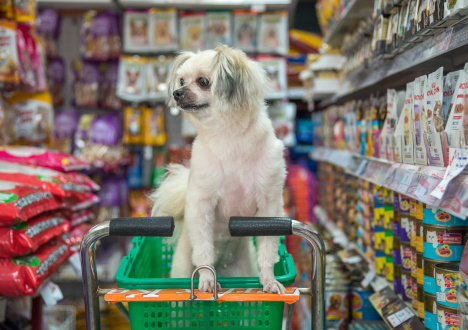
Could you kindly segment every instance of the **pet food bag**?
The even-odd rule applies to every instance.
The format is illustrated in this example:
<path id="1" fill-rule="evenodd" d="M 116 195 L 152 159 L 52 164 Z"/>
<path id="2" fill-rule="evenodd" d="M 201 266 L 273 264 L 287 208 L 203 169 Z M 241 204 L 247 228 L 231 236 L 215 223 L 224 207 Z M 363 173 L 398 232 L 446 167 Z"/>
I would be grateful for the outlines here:
<path id="1" fill-rule="evenodd" d="M 139 56 L 126 56 L 121 56 L 119 63 L 119 76 L 117 88 L 117 95 L 121 98 L 127 101 L 134 102 L 143 101 L 147 96 L 147 84 L 145 70 L 147 67 L 147 60 Z"/>
<path id="2" fill-rule="evenodd" d="M 178 50 L 178 42 L 177 19 L 177 10 L 173 8 L 162 9 L 164 8 L 154 8 L 149 10 L 149 34 L 151 50 L 156 50 L 156 52 L 166 52 Z"/>
<path id="3" fill-rule="evenodd" d="M 256 13 L 251 11 L 241 10 L 236 10 L 233 12 L 234 16 L 234 32 L 233 41 L 234 47 L 238 48 L 244 51 L 244 52 L 251 53 L 256 51 L 257 43 L 257 22 L 258 22 Z"/>
<path id="4" fill-rule="evenodd" d="M 428 76 L 426 107 L 427 111 L 427 127 L 426 140 L 428 151 L 428 161 L 430 166 L 444 166 L 444 161 L 442 143 L 442 133 L 444 126 L 441 114 L 443 102 L 443 66 Z"/>
<path id="5" fill-rule="evenodd" d="M 126 9 L 124 13 L 124 39 L 123 48 L 125 52 L 145 52 L 150 51 L 149 36 L 150 15 L 148 11 L 141 11 Z"/>
<path id="6" fill-rule="evenodd" d="M 167 98 L 168 82 L 168 75 L 173 58 L 160 55 L 156 58 L 149 59 L 147 66 L 147 71 L 146 71 L 149 76 L 149 93 L 148 98 L 155 100 L 164 100 Z"/>
<path id="7" fill-rule="evenodd" d="M 142 109 L 139 107 L 127 106 L 124 110 L 124 121 L 123 144 L 138 144 L 142 143 L 143 137 L 142 123 L 143 123 Z"/>
<path id="8" fill-rule="evenodd" d="M 206 26 L 207 31 L 206 36 L 207 38 L 206 43 L 206 47 L 210 49 L 215 48 L 220 44 L 231 45 L 232 43 L 232 37 L 231 33 L 232 29 L 232 19 L 230 11 L 206 11 Z"/>
<path id="9" fill-rule="evenodd" d="M 55 114 L 54 129 L 54 144 L 53 148 L 61 152 L 71 154 L 72 152 L 74 135 L 78 127 L 80 115 L 77 111 L 73 110 L 64 110 Z"/>
<path id="10" fill-rule="evenodd" d="M 107 60 L 113 58 L 117 58 L 119 55 L 119 41 L 115 38 L 118 37 L 118 29 L 117 16 L 109 12 L 99 12 L 92 10 L 89 11 L 83 16 L 81 28 L 81 53 L 83 58 L 95 60 Z"/>
<path id="11" fill-rule="evenodd" d="M 71 155 L 59 152 L 54 150 L 31 147 L 5 146 L 7 147 L 0 147 L 0 161 L 10 162 L 49 168 L 55 170 L 63 172 L 84 170 L 89 168 L 88 163 Z"/>
<path id="12" fill-rule="evenodd" d="M 101 99 L 101 106 L 106 109 L 117 110 L 121 108 L 121 101 L 117 95 L 117 91 L 118 75 L 119 65 L 117 61 L 112 61 L 103 63 L 104 70 L 104 74 L 102 86 Z"/>
<path id="13" fill-rule="evenodd" d="M 99 63 L 85 60 L 75 60 L 73 64 L 74 79 L 73 86 L 74 102 L 77 107 L 90 107 L 94 108 L 98 107 L 99 101 L 99 87 L 101 80 L 101 73 L 99 67 Z"/>
<path id="14" fill-rule="evenodd" d="M 35 5 L 35 1 L 33 0 L 24 0 L 20 1 L 14 1 L 15 15 L 15 20 L 19 23 L 24 23 L 30 25 L 34 25 L 35 21 L 35 12 L 36 10 Z"/>
<path id="15" fill-rule="evenodd" d="M 424 143 L 424 137 L 428 130 L 428 126 L 426 110 L 426 99 L 425 99 L 427 87 L 427 77 L 428 76 L 424 75 L 415 79 L 414 86 L 414 110 L 413 115 L 415 130 L 414 160 L 416 164 L 423 165 L 427 165 L 427 158 L 426 147 Z"/>
<path id="16" fill-rule="evenodd" d="M 45 42 L 46 46 L 46 52 L 47 56 L 51 57 L 55 57 L 57 55 L 57 51 L 56 38 L 57 40 L 60 24 L 60 16 L 56 10 L 52 9 L 43 9 L 38 12 L 36 23 L 36 27 L 38 35 L 42 37 Z"/>
<path id="17" fill-rule="evenodd" d="M 22 221 L 25 222 L 41 213 L 48 211 L 51 211 L 65 207 L 61 199 L 52 195 L 49 191 L 45 191 L 35 187 L 7 181 L 0 181 L 0 226 L 6 226 L 18 223 Z"/>
<path id="18" fill-rule="evenodd" d="M 15 19 L 15 15 L 13 1 L 11 0 L 5 0 L 0 3 L 0 18 L 3 19 L 9 20 L 13 20 Z"/>
<path id="19" fill-rule="evenodd" d="M 270 92 L 267 96 L 267 98 L 286 98 L 287 89 L 286 66 L 286 62 L 284 58 L 265 55 L 261 55 L 257 57 L 257 59 L 266 71 L 269 78 L 270 88 Z"/>
<path id="20" fill-rule="evenodd" d="M 40 285 L 64 263 L 73 253 L 69 245 L 61 239 L 57 239 L 49 242 L 42 246 L 34 253 L 29 255 L 16 258 L 4 258 L 0 259 L 0 295 L 11 296 L 19 296 L 35 294 Z"/>
<path id="21" fill-rule="evenodd" d="M 25 255 L 35 251 L 42 245 L 49 241 L 53 238 L 63 233 L 68 231 L 70 226 L 68 220 L 60 213 L 48 213 L 34 218 L 26 222 L 21 222 L 17 224 L 6 227 L 0 228 L 0 258 L 10 258 Z"/>
<path id="22" fill-rule="evenodd" d="M 66 80 L 66 68 L 65 63 L 62 58 L 55 57 L 48 59 L 47 69 L 46 74 L 47 79 L 47 83 L 53 102 L 54 107 L 59 107 L 63 105 L 64 101 L 64 97 L 63 93 Z"/>
<path id="23" fill-rule="evenodd" d="M 180 36 L 179 39 L 179 46 L 181 50 L 190 50 L 205 49 L 206 39 L 205 16 L 204 12 L 194 12 L 180 11 L 179 14 L 179 32 Z"/>
<path id="24" fill-rule="evenodd" d="M 2 60 L 0 63 L 0 81 L 5 87 L 10 86 L 19 82 L 19 73 L 18 69 L 19 63 L 18 57 L 16 24 L 15 22 L 2 20 L 0 23 L 0 34 L 2 37 L 2 43 L 0 43 L 0 52 Z"/>
<path id="25" fill-rule="evenodd" d="M 143 143 L 146 145 L 161 146 L 165 144 L 167 140 L 164 121 L 164 106 L 161 104 L 153 107 L 147 106 L 142 106 L 142 115 L 143 121 L 142 125 L 143 137 Z"/>
<path id="26" fill-rule="evenodd" d="M 268 12 L 261 15 L 260 14 L 258 34 L 257 38 L 258 42 L 258 53 L 270 53 L 282 55 L 286 55 L 289 48 L 287 28 L 288 24 L 287 11 L 278 11 L 276 12 Z"/>

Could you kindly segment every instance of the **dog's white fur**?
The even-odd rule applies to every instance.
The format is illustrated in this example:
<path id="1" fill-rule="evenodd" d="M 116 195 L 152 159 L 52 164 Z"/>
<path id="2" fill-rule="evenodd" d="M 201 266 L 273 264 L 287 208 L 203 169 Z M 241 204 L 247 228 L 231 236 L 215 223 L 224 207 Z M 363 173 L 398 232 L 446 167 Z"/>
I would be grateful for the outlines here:
<path id="1" fill-rule="evenodd" d="M 182 227 L 172 262 L 171 277 L 189 277 L 195 267 L 202 265 L 213 265 L 221 276 L 255 276 L 260 268 L 260 280 L 266 292 L 284 293 L 285 289 L 274 277 L 273 268 L 278 259 L 279 237 L 257 237 L 257 257 L 258 269 L 255 263 L 255 250 L 251 238 L 234 238 L 229 235 L 228 223 L 231 216 L 247 216 L 276 217 L 284 215 L 282 194 L 286 171 L 283 155 L 284 145 L 275 135 L 274 129 L 267 113 L 264 97 L 268 89 L 266 73 L 259 64 L 248 59 L 242 51 L 224 46 L 196 53 L 186 52 L 176 57 L 170 73 L 168 105 L 178 107 L 188 114 L 198 133 L 193 145 L 189 170 L 181 165 L 170 165 L 166 179 L 152 196 L 153 204 L 152 216 L 173 216 L 176 220 L 176 227 Z M 210 270 L 202 269 L 199 274 L 199 289 L 204 292 L 213 290 L 215 283 Z M 176 100 L 172 93 L 179 89 L 185 89 L 184 98 Z M 200 76 L 210 81 L 209 89 L 203 88 L 198 82 Z"/>

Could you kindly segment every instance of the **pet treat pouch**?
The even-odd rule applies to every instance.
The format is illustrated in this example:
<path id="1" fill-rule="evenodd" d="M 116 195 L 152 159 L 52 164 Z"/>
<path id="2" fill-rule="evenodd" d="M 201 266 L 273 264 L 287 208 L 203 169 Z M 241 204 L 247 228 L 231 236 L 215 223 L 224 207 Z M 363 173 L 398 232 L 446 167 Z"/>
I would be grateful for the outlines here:
<path id="1" fill-rule="evenodd" d="M 0 17 L 1 19 L 12 20 L 12 21 L 15 20 L 15 14 L 13 0 L 3 0 L 1 1 L 0 2 Z"/>
<path id="2" fill-rule="evenodd" d="M 427 76 L 425 75 L 417 78 L 414 82 L 414 108 L 413 117 L 415 130 L 414 159 L 414 163 L 421 165 L 427 165 L 427 157 L 426 146 L 424 143 L 424 135 L 427 134 L 428 128 L 427 116 L 426 111 L 426 102 L 425 98 L 427 87 Z"/>
<path id="3" fill-rule="evenodd" d="M 64 102 L 63 89 L 65 85 L 66 77 L 66 67 L 64 62 L 62 58 L 55 57 L 48 59 L 47 72 L 46 70 L 47 84 L 53 101 L 53 105 L 56 107 L 62 106 Z"/>
<path id="4" fill-rule="evenodd" d="M 391 153 L 392 149 L 392 140 L 387 138 L 393 135 L 393 131 L 395 127 L 395 118 L 392 122 L 392 115 L 396 112 L 397 100 L 396 101 L 397 94 L 396 90 L 391 89 L 387 89 L 387 112 L 385 121 L 383 127 L 379 136 L 379 144 L 380 148 L 379 153 L 379 158 L 393 160 L 393 154 Z"/>
<path id="5" fill-rule="evenodd" d="M 15 84 L 19 82 L 19 73 L 18 68 L 19 64 L 17 46 L 17 40 L 16 23 L 14 22 L 2 20 L 0 23 L 0 82 L 4 84 Z"/>
<path id="6" fill-rule="evenodd" d="M 465 96 L 467 92 L 468 82 L 467 76 L 465 71 L 461 70 L 455 91 L 452 100 L 453 105 L 448 115 L 447 123 L 445 129 L 447 136 L 448 147 L 460 148 L 465 144 L 463 130 L 463 118 L 465 110 Z"/>
<path id="7" fill-rule="evenodd" d="M 283 55 L 287 54 L 289 46 L 288 42 L 287 27 L 288 27 L 287 12 L 283 11 L 276 12 L 270 12 L 264 13 L 260 16 L 258 34 L 257 38 L 258 42 L 258 52 L 263 53 L 270 53 Z"/>
<path id="8" fill-rule="evenodd" d="M 126 144 L 138 144 L 142 143 L 143 138 L 142 121 L 143 117 L 141 108 L 137 106 L 135 107 L 130 106 L 126 106 L 124 110 L 124 120 L 123 143 Z"/>
<path id="9" fill-rule="evenodd" d="M 159 52 L 172 51 L 176 51 L 178 47 L 177 14 L 177 10 L 172 8 L 167 9 L 159 8 L 154 8 L 149 10 L 149 35 L 152 48 L 156 47 Z"/>
<path id="10" fill-rule="evenodd" d="M 36 23 L 36 28 L 38 35 L 42 37 L 45 42 L 46 48 L 46 52 L 47 56 L 54 57 L 57 55 L 57 48 L 56 41 L 58 34 L 60 23 L 60 17 L 57 11 L 53 9 L 43 9 L 38 12 Z"/>
<path id="11" fill-rule="evenodd" d="M 32 94 L 22 92 L 12 95 L 8 100 L 9 104 L 13 107 L 15 111 L 13 141 L 17 144 L 51 146 L 53 137 L 53 111 L 51 98 L 49 92 L 44 92 Z"/>
<path id="12" fill-rule="evenodd" d="M 150 16 L 148 11 L 138 11 L 127 9 L 124 14 L 124 51 L 129 52 L 137 52 L 139 51 L 146 52 L 150 50 L 149 43 L 149 32 Z"/>
<path id="13" fill-rule="evenodd" d="M 84 59 L 101 60 L 106 60 L 118 57 L 120 52 L 120 46 L 117 16 L 108 12 L 98 12 L 91 10 L 86 13 L 83 17 L 81 29 L 81 53 Z"/>
<path id="14" fill-rule="evenodd" d="M 74 135 L 77 129 L 79 121 L 80 115 L 77 111 L 73 110 L 65 110 L 55 114 L 54 133 L 54 149 L 58 150 L 64 153 L 72 154 Z"/>
<path id="15" fill-rule="evenodd" d="M 111 62 L 104 63 L 102 67 L 104 71 L 104 77 L 102 85 L 101 100 L 101 104 L 103 108 L 117 110 L 121 109 L 121 100 L 118 98 L 117 93 L 118 76 L 119 70 L 119 65 L 117 61 L 109 61 Z"/>
<path id="16" fill-rule="evenodd" d="M 443 125 L 444 126 L 440 127 L 440 123 L 437 127 L 437 131 L 441 132 L 445 129 L 448 119 L 450 113 L 451 113 L 454 103 L 456 97 L 454 97 L 456 87 L 457 87 L 461 71 L 463 70 L 454 71 L 447 74 L 444 80 L 443 97 L 443 101 L 441 113 L 441 116 L 443 120 Z"/>
<path id="17" fill-rule="evenodd" d="M 244 51 L 244 52 L 251 53 L 256 51 L 257 43 L 257 22 L 258 22 L 256 13 L 250 11 L 238 10 L 233 11 L 234 17 L 234 37 L 233 35 L 234 46 Z"/>
<path id="18" fill-rule="evenodd" d="M 428 81 L 426 91 L 427 126 L 427 131 L 424 136 L 425 138 L 426 148 L 428 155 L 428 159 L 429 165 L 444 167 L 444 160 L 442 142 L 443 120 L 441 116 L 443 97 L 443 66 L 436 71 L 432 73 L 428 76 Z"/>
<path id="19" fill-rule="evenodd" d="M 99 63 L 85 60 L 75 60 L 73 67 L 75 76 L 73 85 L 74 99 L 75 105 L 78 107 L 97 107 L 99 103 L 99 92 L 100 76 Z"/>
<path id="20" fill-rule="evenodd" d="M 160 146 L 165 144 L 167 140 L 165 129 L 164 120 L 164 107 L 162 104 L 153 107 L 145 106 L 142 107 L 143 123 L 143 144 L 148 145 Z"/>
<path id="21" fill-rule="evenodd" d="M 407 83 L 404 107 L 403 109 L 404 123 L 403 156 L 403 162 L 405 163 L 414 164 L 414 136 L 415 138 L 414 129 L 414 124 L 413 120 L 414 116 L 413 114 L 414 106 L 414 96 L 413 98 L 414 90 L 414 82 Z"/>
<path id="22" fill-rule="evenodd" d="M 148 77 L 149 85 L 149 99 L 160 100 L 164 100 L 167 98 L 168 80 L 168 76 L 171 64 L 173 59 L 162 55 L 156 58 L 152 58 L 148 60 L 146 73 L 150 76 Z"/>
<path id="23" fill-rule="evenodd" d="M 231 11 L 207 11 L 205 17 L 206 17 L 207 31 L 207 37 L 206 48 L 215 48 L 219 43 L 228 45 L 232 44 L 231 38 L 232 24 Z"/>
<path id="24" fill-rule="evenodd" d="M 286 63 L 284 58 L 269 56 L 265 55 L 261 55 L 256 58 L 268 74 L 271 92 L 266 97 L 277 98 L 285 98 L 287 89 L 286 70 Z"/>
<path id="25" fill-rule="evenodd" d="M 204 49 L 206 41 L 205 14 L 202 12 L 186 12 L 184 11 L 179 13 L 179 30 L 180 36 L 179 41 L 181 50 L 191 50 Z"/>
<path id="26" fill-rule="evenodd" d="M 147 66 L 147 62 L 146 59 L 138 56 L 125 56 L 127 55 L 121 57 L 119 64 L 119 76 L 117 88 L 117 95 L 121 98 L 127 101 L 132 101 L 136 102 L 144 100 L 147 96 L 147 91 L 145 70 Z"/>
<path id="27" fill-rule="evenodd" d="M 15 0 L 14 2 L 15 14 L 15 20 L 19 23 L 24 23 L 33 26 L 35 22 L 35 1 L 33 0 Z"/>

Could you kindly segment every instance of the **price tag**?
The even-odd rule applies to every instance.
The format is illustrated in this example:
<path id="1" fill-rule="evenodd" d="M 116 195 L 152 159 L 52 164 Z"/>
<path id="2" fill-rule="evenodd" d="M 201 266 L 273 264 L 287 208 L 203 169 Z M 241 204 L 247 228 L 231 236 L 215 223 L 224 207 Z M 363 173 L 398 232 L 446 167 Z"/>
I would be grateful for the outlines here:
<path id="1" fill-rule="evenodd" d="M 371 267 L 369 271 L 366 275 L 364 279 L 361 282 L 361 284 L 363 288 L 367 288 L 371 282 L 372 282 L 376 275 L 376 271 L 374 267 L 371 266 Z"/>
<path id="2" fill-rule="evenodd" d="M 63 299 L 63 295 L 60 289 L 57 285 L 52 282 L 49 282 L 41 291 L 40 293 L 42 298 L 43 298 L 44 302 L 47 306 L 53 306 L 57 304 L 57 302 Z"/>
<path id="3" fill-rule="evenodd" d="M 366 167 L 368 163 L 368 161 L 364 159 L 365 160 L 362 160 L 357 169 L 355 173 L 356 176 L 361 176 L 365 170 Z"/>
<path id="4" fill-rule="evenodd" d="M 413 312 L 411 311 L 409 307 L 407 307 L 402 310 L 395 313 L 387 317 L 388 320 L 394 328 L 400 325 L 414 316 L 415 316 Z"/>
<path id="5" fill-rule="evenodd" d="M 357 256 L 354 256 L 346 258 L 343 259 L 343 262 L 348 264 L 352 264 L 359 263 L 362 259 L 361 257 L 356 255 Z"/>
<path id="6" fill-rule="evenodd" d="M 433 196 L 439 199 L 443 197 L 449 183 L 458 175 L 463 171 L 468 163 L 468 149 L 450 148 L 449 155 L 449 164 L 446 171 L 443 179 L 431 194 Z"/>

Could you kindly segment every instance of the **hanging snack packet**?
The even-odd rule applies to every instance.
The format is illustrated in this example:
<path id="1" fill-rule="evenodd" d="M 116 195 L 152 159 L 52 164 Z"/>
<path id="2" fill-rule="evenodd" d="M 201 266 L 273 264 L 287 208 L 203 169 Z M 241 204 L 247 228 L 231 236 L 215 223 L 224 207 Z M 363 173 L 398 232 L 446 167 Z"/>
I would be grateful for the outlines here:
<path id="1" fill-rule="evenodd" d="M 164 106 L 160 104 L 154 107 L 142 106 L 143 128 L 143 144 L 148 145 L 160 146 L 165 144 L 167 139 L 165 130 L 164 119 Z"/>
<path id="2" fill-rule="evenodd" d="M 0 52 L 2 55 L 2 61 L 0 61 L 0 82 L 4 88 L 10 88 L 15 84 L 19 83 L 19 76 L 18 65 L 19 67 L 17 44 L 17 40 L 16 23 L 14 22 L 2 20 L 0 23 L 0 33 L 1 37 L 0 48 Z"/>
<path id="3" fill-rule="evenodd" d="M 47 79 L 47 83 L 53 102 L 54 107 L 61 107 L 64 103 L 64 93 L 63 93 L 66 80 L 66 69 L 65 64 L 62 58 L 58 58 L 54 58 L 48 59 L 47 69 L 46 73 Z"/>
<path id="4" fill-rule="evenodd" d="M 33 218 L 27 222 L 23 222 L 6 227 L 0 228 L 0 258 L 9 258 L 21 256 L 34 252 L 42 245 L 49 241 L 53 238 L 69 230 L 70 225 L 67 219 L 60 213 L 49 213 Z"/>
<path id="5" fill-rule="evenodd" d="M 256 51 L 257 41 L 257 16 L 254 12 L 250 11 L 242 10 L 234 10 L 233 15 L 234 13 L 234 46 L 244 51 L 244 52 L 251 53 Z"/>
<path id="6" fill-rule="evenodd" d="M 19 73 L 22 86 L 22 90 L 33 92 L 46 90 L 45 73 L 43 69 L 44 65 L 41 61 L 40 53 L 42 44 L 40 40 L 38 43 L 31 33 L 31 26 L 23 24 L 17 24 L 17 43 L 19 59 Z"/>
<path id="7" fill-rule="evenodd" d="M 288 25 L 287 11 L 278 11 L 274 12 L 263 13 L 260 17 L 258 33 L 258 52 L 263 53 L 286 55 L 289 50 L 287 29 Z"/>
<path id="8" fill-rule="evenodd" d="M 36 293 L 41 284 L 59 268 L 70 256 L 73 253 L 68 245 L 62 240 L 57 239 L 49 242 L 40 247 L 35 253 L 29 255 L 11 259 L 8 258 L 0 259 L 0 295 L 11 296 L 17 296 L 32 295 Z"/>
<path id="9" fill-rule="evenodd" d="M 427 76 L 426 75 L 416 78 L 414 85 L 414 109 L 413 116 L 415 128 L 414 163 L 421 165 L 427 165 L 427 158 L 426 147 L 424 143 L 424 137 L 428 131 L 428 125 L 426 111 L 426 103 L 425 98 L 427 87 Z"/>
<path id="10" fill-rule="evenodd" d="M 31 32 L 32 42 L 34 42 L 36 51 L 34 59 L 35 63 L 34 68 L 36 79 L 37 85 L 32 90 L 38 92 L 40 91 L 44 91 L 48 90 L 47 86 L 46 73 L 45 68 L 46 70 L 46 65 L 47 59 L 46 55 L 45 44 L 43 40 L 32 30 Z"/>
<path id="11" fill-rule="evenodd" d="M 11 96 L 8 100 L 9 104 L 13 107 L 15 112 L 14 125 L 13 142 L 17 144 L 30 145 L 38 145 L 51 146 L 53 139 L 53 110 L 51 98 L 49 92 L 43 92 L 30 94 L 30 93 L 19 92 Z"/>
<path id="12" fill-rule="evenodd" d="M 124 110 L 124 118 L 123 123 L 124 121 L 123 144 L 138 144 L 142 143 L 143 138 L 142 133 L 143 133 L 142 126 L 142 120 L 143 120 L 141 107 L 136 106 L 134 107 L 130 106 L 126 106 Z"/>
<path id="13" fill-rule="evenodd" d="M 231 17 L 231 11 L 206 11 L 207 36 L 206 48 L 215 48 L 218 44 L 222 44 L 231 45 L 231 32 L 232 28 Z"/>
<path id="14" fill-rule="evenodd" d="M 88 61 L 76 60 L 74 61 L 73 70 L 75 75 L 73 84 L 74 98 L 74 102 L 77 107 L 98 107 L 99 99 L 100 72 L 98 63 Z"/>
<path id="15" fill-rule="evenodd" d="M 15 18 L 16 22 L 21 23 L 25 23 L 29 25 L 33 26 L 35 22 L 35 0 L 15 0 L 14 2 L 15 14 Z"/>
<path id="16" fill-rule="evenodd" d="M 0 147 L 0 161 L 2 161 L 43 167 L 62 172 L 85 170 L 89 168 L 88 163 L 68 154 L 62 153 L 54 150 L 31 147 L 5 146 L 7 147 Z"/>
<path id="17" fill-rule="evenodd" d="M 148 11 L 139 11 L 128 9 L 126 9 L 124 13 L 124 51 L 127 52 L 149 51 L 149 16 Z"/>
<path id="18" fill-rule="evenodd" d="M 120 57 L 119 66 L 119 76 L 117 88 L 117 95 L 124 100 L 137 102 L 145 99 L 147 95 L 146 77 L 145 70 L 147 61 L 146 59 L 138 56 L 127 56 L 125 55 Z"/>
<path id="19" fill-rule="evenodd" d="M 110 52 L 109 38 L 110 26 L 110 17 L 108 13 L 99 13 L 93 9 L 84 14 L 81 27 L 81 53 L 83 58 L 97 60 L 107 60 Z"/>
<path id="20" fill-rule="evenodd" d="M 428 157 L 429 165 L 434 166 L 444 166 L 444 159 L 443 155 L 442 142 L 443 120 L 441 116 L 441 113 L 443 101 L 443 66 L 436 71 L 432 73 L 428 76 L 428 80 L 426 96 L 427 118 L 427 129 L 426 140 L 428 151 Z"/>
<path id="21" fill-rule="evenodd" d="M 36 23 L 36 27 L 38 35 L 42 37 L 45 42 L 46 46 L 46 52 L 47 56 L 52 57 L 57 56 L 57 48 L 56 41 L 58 34 L 60 23 L 60 17 L 57 11 L 53 9 L 43 9 L 38 12 Z"/>
<path id="22" fill-rule="evenodd" d="M 73 110 L 66 110 L 64 111 L 58 112 L 55 114 L 54 129 L 54 144 L 53 148 L 62 152 L 70 154 L 72 153 L 74 136 L 78 126 L 80 115 L 77 111 Z"/>
<path id="23" fill-rule="evenodd" d="M 102 86 L 102 96 L 101 103 L 102 107 L 108 109 L 117 110 L 121 108 L 121 100 L 117 96 L 118 70 L 119 65 L 117 61 L 113 61 L 111 62 L 103 63 L 104 67 L 104 78 Z"/>
<path id="24" fill-rule="evenodd" d="M 180 36 L 179 41 L 181 50 L 191 50 L 204 49 L 206 40 L 205 21 L 205 16 L 204 12 L 197 12 L 179 11 L 179 22 L 180 26 L 179 30 Z"/>
<path id="25" fill-rule="evenodd" d="M 93 219 L 94 219 L 94 213 L 88 209 L 84 209 L 84 210 L 73 212 L 70 219 L 70 226 L 73 227 L 77 226 L 83 223 L 85 223 Z"/>
<path id="26" fill-rule="evenodd" d="M 147 66 L 148 67 L 147 72 L 149 75 L 149 99 L 164 99 L 167 97 L 168 81 L 168 75 L 172 59 L 173 58 L 162 56 L 162 55 L 155 58 L 149 60 Z"/>
<path id="27" fill-rule="evenodd" d="M 151 47 L 156 48 L 157 52 L 174 51 L 178 50 L 177 15 L 177 10 L 172 8 L 166 9 L 159 8 L 157 9 L 154 8 L 149 10 L 149 24 L 150 28 L 149 31 Z"/>
<path id="28" fill-rule="evenodd" d="M 6 181 L 0 181 L 0 226 L 6 226 L 23 221 L 28 221 L 29 219 L 47 211 L 52 211 L 64 207 L 64 205 L 61 199 L 52 195 L 49 191 L 44 191 L 34 187 Z"/>

